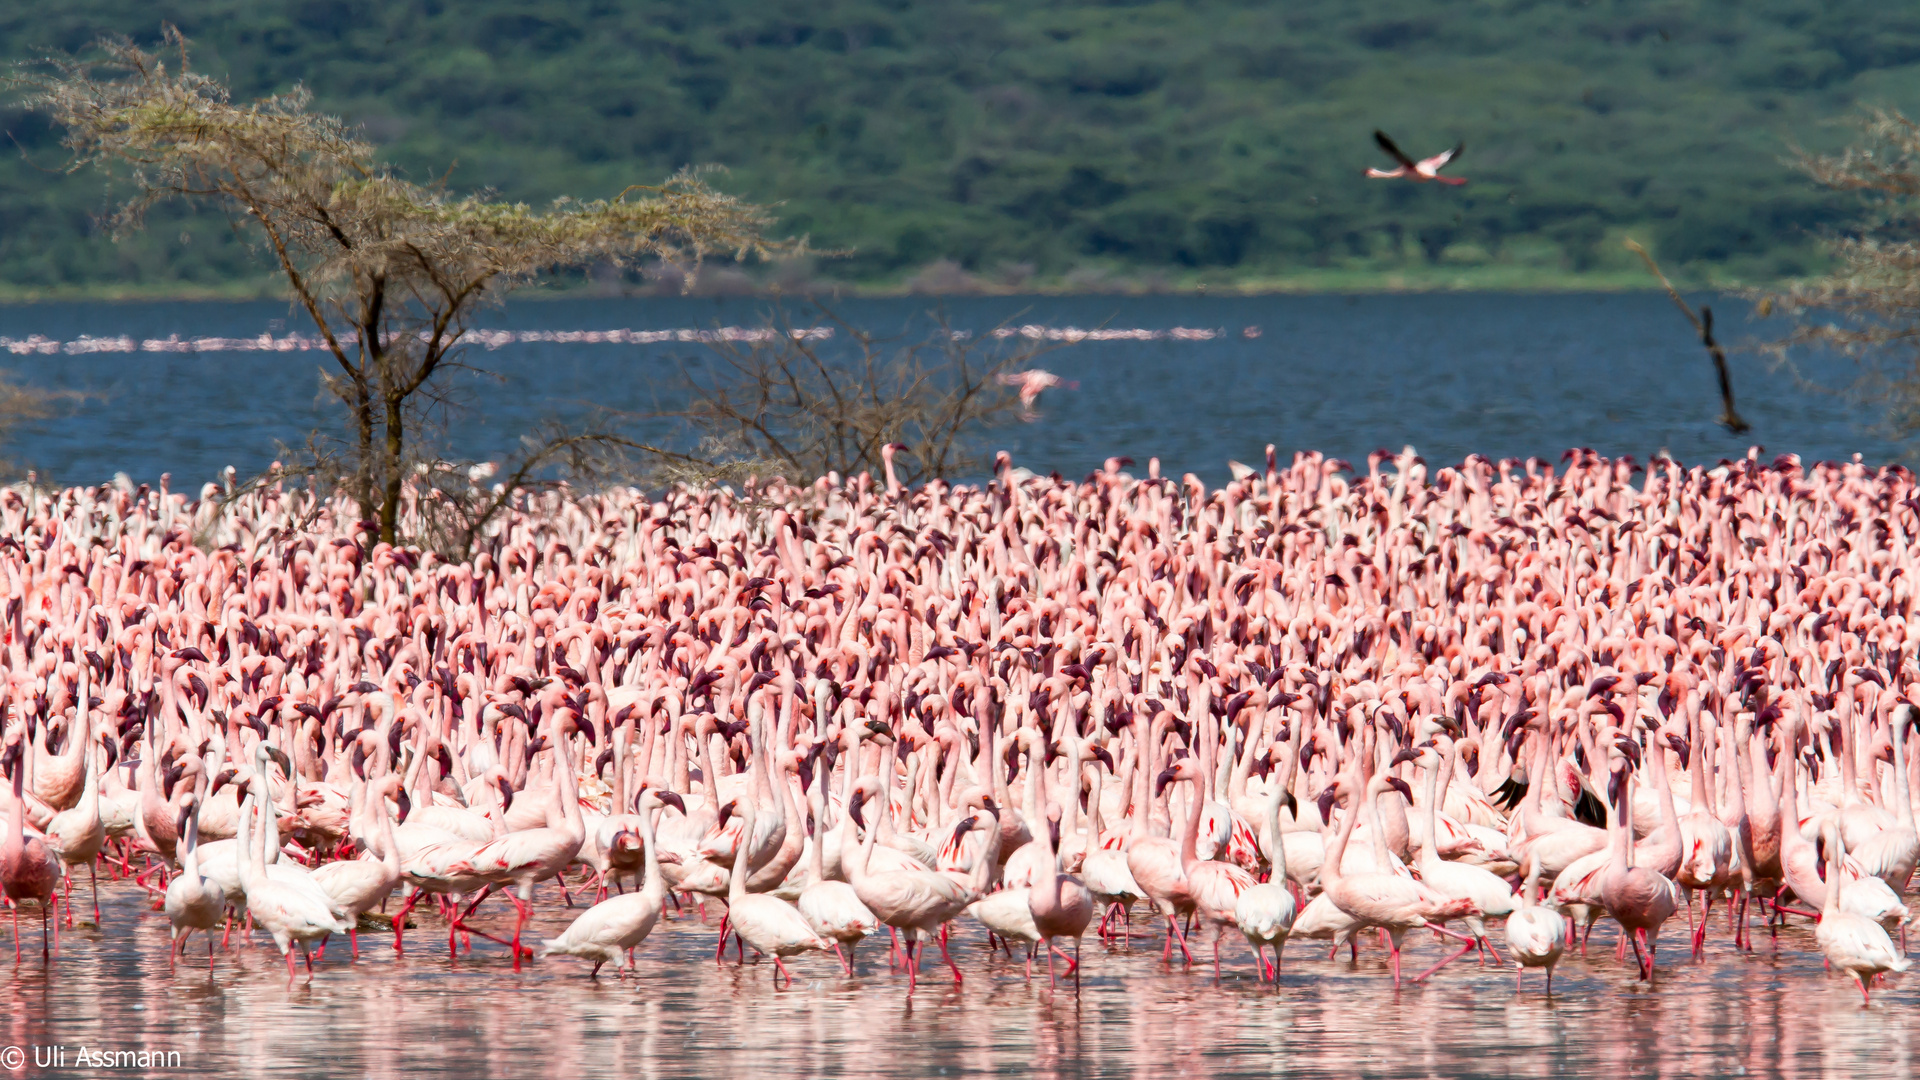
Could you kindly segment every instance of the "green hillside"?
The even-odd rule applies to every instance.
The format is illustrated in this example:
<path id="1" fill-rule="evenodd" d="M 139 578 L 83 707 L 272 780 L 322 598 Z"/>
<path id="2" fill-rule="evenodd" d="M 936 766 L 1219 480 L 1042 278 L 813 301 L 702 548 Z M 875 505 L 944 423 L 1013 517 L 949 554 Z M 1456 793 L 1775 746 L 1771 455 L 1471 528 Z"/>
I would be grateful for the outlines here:
<path id="1" fill-rule="evenodd" d="M 1830 148 L 1845 134 L 1826 123 L 1866 101 L 1920 109 L 1920 7 L 1873 0 L 1339 0 L 1068 3 L 1039 0 L 709 0 L 696 4 L 627 0 L 66 0 L 0 10 L 0 48 L 13 58 L 82 47 L 103 31 L 152 40 L 169 20 L 196 42 L 195 63 L 249 96 L 305 81 L 324 107 L 358 121 L 411 176 L 538 201 L 563 193 L 604 197 L 692 162 L 727 165 L 726 189 L 779 207 L 786 228 L 851 255 L 818 263 L 811 273 L 873 285 L 899 284 L 948 258 L 947 281 L 1089 287 L 1103 284 L 1371 286 L 1451 281 L 1510 286 L 1641 281 L 1616 237 L 1638 235 L 1691 281 L 1773 279 L 1817 266 L 1811 235 L 1849 209 L 1781 164 L 1791 142 Z M 98 174 L 63 175 L 55 133 L 9 98 L 0 118 L 19 150 L 0 159 L 0 292 L 120 289 L 154 292 L 259 288 L 260 270 L 221 219 L 166 213 L 136 242 L 113 246 L 91 224 L 112 193 Z M 1365 180 L 1360 170 L 1386 161 L 1369 139 L 1377 125 L 1419 155 L 1465 140 L 1460 189 Z"/>

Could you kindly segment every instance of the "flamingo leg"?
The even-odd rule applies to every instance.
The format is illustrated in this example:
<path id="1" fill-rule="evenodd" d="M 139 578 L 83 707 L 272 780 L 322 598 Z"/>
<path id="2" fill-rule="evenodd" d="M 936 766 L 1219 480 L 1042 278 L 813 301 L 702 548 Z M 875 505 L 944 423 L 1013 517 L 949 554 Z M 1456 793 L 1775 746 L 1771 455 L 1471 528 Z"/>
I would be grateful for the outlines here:
<path id="1" fill-rule="evenodd" d="M 1478 948 L 1478 940 L 1470 939 L 1459 950 L 1444 958 L 1422 973 L 1414 977 L 1412 981 L 1419 983 L 1457 959 Z"/>
<path id="2" fill-rule="evenodd" d="M 940 949 L 943 960 L 948 964 L 954 977 L 955 984 L 959 985 L 963 980 L 962 973 L 950 956 L 947 949 L 946 931 L 947 927 L 943 924 L 939 942 Z"/>
<path id="3" fill-rule="evenodd" d="M 422 890 L 415 888 L 404 901 L 399 911 L 392 919 L 396 955 L 403 955 L 403 944 L 402 937 L 407 916 L 423 894 Z M 229 920 L 229 930 L 231 926 L 231 920 Z"/>

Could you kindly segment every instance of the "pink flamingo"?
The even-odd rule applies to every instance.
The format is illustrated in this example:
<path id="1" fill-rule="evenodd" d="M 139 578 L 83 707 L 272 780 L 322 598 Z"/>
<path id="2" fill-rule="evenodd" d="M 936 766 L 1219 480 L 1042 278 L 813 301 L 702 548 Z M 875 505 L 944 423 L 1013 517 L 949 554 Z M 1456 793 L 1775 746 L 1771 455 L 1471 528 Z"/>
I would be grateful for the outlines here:
<path id="1" fill-rule="evenodd" d="M 1448 150 L 1418 161 L 1411 159 L 1382 131 L 1376 129 L 1374 137 L 1379 146 L 1399 164 L 1392 170 L 1369 168 L 1365 175 L 1371 178 L 1402 178 L 1418 183 L 1435 182 L 1460 187 L 1468 182 L 1463 178 L 1442 176 L 1438 173 L 1464 150 L 1463 142 Z"/>
<path id="2" fill-rule="evenodd" d="M 7 804 L 4 836 L 0 836 L 0 887 L 13 909 L 13 932 L 16 948 L 16 963 L 20 957 L 18 909 L 23 902 L 32 901 L 42 906 L 43 956 L 48 954 L 47 938 L 49 913 L 60 874 L 60 861 L 39 835 L 28 835 L 24 817 L 24 790 L 25 768 L 22 743 L 14 740 L 0 757 L 0 765 L 11 773 L 10 797 Z"/>
<path id="3" fill-rule="evenodd" d="M 1055 374 L 1039 369 L 1032 369 L 1019 372 L 1002 372 L 997 375 L 997 380 L 1001 385 L 1018 387 L 1018 397 L 1022 411 L 1022 418 L 1029 421 L 1037 419 L 1038 414 L 1033 412 L 1032 406 L 1043 392 L 1056 387 L 1077 390 L 1079 386 L 1078 380 L 1068 381 Z"/>
<path id="4" fill-rule="evenodd" d="M 1619 922 L 1634 951 L 1640 977 L 1651 983 L 1654 973 L 1654 959 L 1659 929 L 1684 903 L 1678 887 L 1668 878 L 1654 869 L 1634 864 L 1635 846 L 1632 842 L 1632 763 L 1639 755 L 1639 746 L 1624 736 L 1616 736 L 1616 744 L 1609 750 L 1609 761 L 1621 765 L 1610 782 L 1608 824 L 1612 855 L 1601 883 L 1601 899 L 1608 912 Z"/>

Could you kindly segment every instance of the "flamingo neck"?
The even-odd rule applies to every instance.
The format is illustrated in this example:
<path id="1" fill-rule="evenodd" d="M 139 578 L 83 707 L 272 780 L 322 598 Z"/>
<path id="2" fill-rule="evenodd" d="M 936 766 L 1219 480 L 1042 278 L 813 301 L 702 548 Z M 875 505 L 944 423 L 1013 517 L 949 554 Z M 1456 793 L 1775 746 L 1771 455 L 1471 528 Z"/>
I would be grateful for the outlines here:
<path id="1" fill-rule="evenodd" d="M 1897 807 L 1897 818 L 1901 825 L 1911 830 L 1915 828 L 1915 817 L 1912 806 L 1904 746 L 1904 741 L 1911 723 L 1895 723 L 1892 727 L 1893 785 Z"/>
<path id="2" fill-rule="evenodd" d="M 1336 887 L 1344 876 L 1341 871 L 1342 861 L 1357 820 L 1360 808 L 1357 802 L 1354 806 L 1345 809 L 1334 843 L 1326 850 L 1320 875 L 1324 888 Z"/>
<path id="3" fill-rule="evenodd" d="M 642 884 L 643 895 L 656 906 L 664 902 L 665 884 L 660 869 L 654 821 L 658 813 L 657 807 L 643 807 L 640 813 L 640 829 L 644 846 L 643 855 L 644 880 Z"/>
<path id="4" fill-rule="evenodd" d="M 754 831 L 756 812 L 751 798 L 740 799 L 742 825 L 741 836 L 737 845 L 729 881 L 728 895 L 729 905 L 735 904 L 747 895 L 746 883 L 748 874 L 749 847 Z"/>

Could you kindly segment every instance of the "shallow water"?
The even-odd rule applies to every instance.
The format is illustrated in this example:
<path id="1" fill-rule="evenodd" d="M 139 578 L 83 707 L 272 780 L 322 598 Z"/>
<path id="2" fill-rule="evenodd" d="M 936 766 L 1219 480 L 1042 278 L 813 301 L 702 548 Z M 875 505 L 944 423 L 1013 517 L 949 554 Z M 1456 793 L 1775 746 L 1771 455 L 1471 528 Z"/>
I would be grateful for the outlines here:
<path id="1" fill-rule="evenodd" d="M 1362 464 L 1368 451 L 1412 444 L 1435 463 L 1455 463 L 1467 454 L 1557 457 L 1571 445 L 1640 457 L 1664 450 L 1688 464 L 1740 456 L 1754 443 L 1814 460 L 1861 454 L 1874 463 L 1894 457 L 1899 448 L 1868 430 L 1874 417 L 1836 396 L 1814 392 L 1750 354 L 1732 358 L 1738 407 L 1754 430 L 1736 436 L 1714 424 L 1720 405 L 1711 364 L 1684 320 L 1662 294 L 1591 295 L 1460 294 L 1360 296 L 971 298 L 944 304 L 951 326 L 983 334 L 1000 324 L 1219 331 L 1213 339 L 1088 342 L 1052 351 L 1036 362 L 1081 385 L 1042 397 L 1040 421 L 994 430 L 985 441 L 1035 471 L 1082 476 L 1111 454 L 1161 458 L 1168 476 L 1191 471 L 1218 482 L 1229 458 L 1257 464 L 1269 442 L 1287 459 L 1295 449 L 1318 449 Z M 319 388 L 320 352 L 17 354 L 0 350 L 0 362 L 30 382 L 93 395 L 55 418 L 22 426 L 5 455 L 64 482 L 95 483 L 122 471 L 145 483 L 170 470 L 180 485 L 203 483 L 228 464 L 253 473 L 272 460 L 277 443 L 301 444 L 311 429 L 335 423 Z M 540 342 L 472 350 L 468 359 L 498 376 L 463 380 L 466 408 L 451 424 L 452 451 L 470 459 L 498 457 L 544 416 L 576 417 L 596 406 L 641 413 L 676 404 L 679 367 L 711 355 L 699 344 L 611 345 Z M 286 334 L 304 329 L 283 303 L 246 304 L 47 304 L 0 306 L 0 337 L 76 342 L 81 336 L 149 338 Z M 647 299 L 520 301 L 486 316 L 489 325 L 516 329 L 651 330 L 759 324 L 764 305 L 754 300 Z M 930 329 L 931 298 L 847 301 L 835 306 L 850 322 L 885 335 L 917 321 L 916 337 Z M 1727 343 L 1784 333 L 1779 324 L 1742 325 L 1738 300 L 1715 303 Z M 1801 371 L 1823 385 L 1845 386 L 1855 373 L 1841 362 L 1810 356 Z"/>
<path id="2" fill-rule="evenodd" d="M 67 931 L 50 965 L 37 955 L 38 927 L 22 927 L 29 952 L 17 967 L 0 960 L 1 1037 L 27 1060 L 13 1075 L 59 1073 L 33 1067 L 34 1052 L 147 1048 L 180 1053 L 181 1073 L 233 1076 L 744 1076 L 913 1077 L 1035 1074 L 1045 1076 L 1795 1076 L 1913 1076 L 1920 982 L 1896 978 L 1864 1009 L 1850 980 L 1825 974 L 1808 930 L 1795 926 L 1749 955 L 1734 954 L 1717 921 L 1702 962 L 1684 957 L 1684 930 L 1667 929 L 1656 985 L 1634 982 L 1631 963 L 1615 963 L 1610 923 L 1597 929 L 1591 957 L 1563 960 L 1548 998 L 1536 972 L 1516 992 L 1511 971 L 1459 961 L 1424 984 L 1394 990 L 1379 946 L 1363 944 L 1358 963 L 1327 960 L 1323 942 L 1290 945 L 1279 990 L 1258 984 L 1245 945 L 1230 937 L 1219 982 L 1208 965 L 1163 965 L 1157 933 L 1138 917 L 1131 950 L 1086 939 L 1082 986 L 1048 990 L 1044 969 L 1028 984 L 1017 960 L 990 957 L 977 924 L 956 922 L 953 952 L 967 978 L 959 989 L 930 963 L 915 995 L 887 964 L 884 945 L 871 939 L 858 950 L 856 978 L 843 978 L 830 955 L 790 960 L 799 982 L 776 989 L 770 963 L 713 963 L 714 932 L 691 910 L 662 922 L 636 954 L 637 975 L 589 980 L 588 965 L 564 957 L 533 961 L 514 973 L 504 949 L 481 939 L 451 963 L 440 917 L 420 915 L 398 960 L 386 933 L 363 935 L 358 962 L 336 941 L 312 974 L 291 982 L 266 936 L 208 959 L 197 935 L 178 969 L 167 969 L 167 922 L 126 882 L 102 889 L 103 928 Z M 560 931 L 569 916 L 553 886 L 542 886 L 530 939 Z M 1409 936 L 1409 975 L 1443 955 L 1439 945 Z M 495 899 L 474 920 L 483 929 L 511 928 L 511 909 Z"/>

